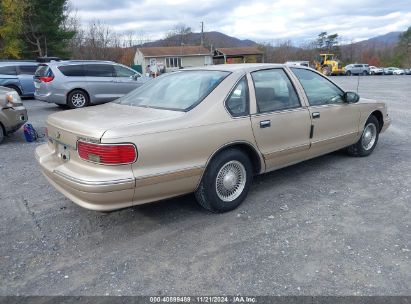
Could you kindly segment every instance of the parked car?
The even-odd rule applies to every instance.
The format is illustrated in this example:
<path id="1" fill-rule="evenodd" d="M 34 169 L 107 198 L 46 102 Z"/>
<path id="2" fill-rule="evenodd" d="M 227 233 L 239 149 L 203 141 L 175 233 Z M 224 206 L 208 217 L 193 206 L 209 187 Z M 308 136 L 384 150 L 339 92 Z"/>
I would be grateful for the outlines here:
<path id="1" fill-rule="evenodd" d="M 108 102 L 116 99 L 128 93 L 143 84 L 147 79 L 147 77 L 142 77 L 140 73 L 130 68 L 123 65 L 108 61 L 54 61 L 52 62 L 40 64 L 35 74 L 35 99 L 56 104 L 60 106 L 74 108 L 81 108 L 93 104 L 98 104 Z"/>
<path id="2" fill-rule="evenodd" d="M 38 63 L 33 61 L 0 61 L 0 86 L 11 88 L 18 92 L 21 97 L 34 97 L 34 88 L 33 75 L 34 75 L 38 65 Z"/>
<path id="3" fill-rule="evenodd" d="M 0 86 L 0 143 L 3 141 L 5 136 L 18 130 L 27 120 L 27 112 L 21 101 L 19 94 L 13 89 L 8 88 Z"/>
<path id="4" fill-rule="evenodd" d="M 393 71 L 393 75 L 405 75 L 405 70 L 403 69 L 398 68 L 394 70 Z"/>
<path id="5" fill-rule="evenodd" d="M 406 75 L 411 75 L 411 69 L 406 69 L 404 70 Z"/>
<path id="6" fill-rule="evenodd" d="M 150 202 L 194 192 L 200 205 L 213 212 L 224 212 L 236 208 L 246 198 L 254 175 L 274 170 L 346 147 L 349 154 L 355 156 L 368 156 L 374 149 L 381 133 L 390 125 L 386 104 L 367 99 L 361 99 L 355 92 L 346 92 L 326 77 L 307 67 L 269 64 L 237 64 L 186 69 L 158 77 L 116 101 L 103 105 L 72 111 L 59 112 L 49 116 L 46 123 L 49 142 L 36 148 L 36 157 L 47 180 L 61 192 L 75 203 L 89 209 L 107 211 Z"/>
<path id="7" fill-rule="evenodd" d="M 380 67 L 370 66 L 370 75 L 383 75 L 384 73 L 384 69 Z"/>
<path id="8" fill-rule="evenodd" d="M 347 76 L 354 75 L 363 75 L 365 76 L 369 74 L 370 72 L 370 68 L 368 64 L 350 64 L 345 67 L 345 73 Z"/>
<path id="9" fill-rule="evenodd" d="M 285 62 L 286 65 L 295 66 L 303 66 L 308 67 L 310 66 L 309 61 L 289 61 Z"/>
<path id="10" fill-rule="evenodd" d="M 386 67 L 388 68 L 384 68 L 384 75 L 393 75 L 394 70 L 399 69 L 395 67 Z"/>

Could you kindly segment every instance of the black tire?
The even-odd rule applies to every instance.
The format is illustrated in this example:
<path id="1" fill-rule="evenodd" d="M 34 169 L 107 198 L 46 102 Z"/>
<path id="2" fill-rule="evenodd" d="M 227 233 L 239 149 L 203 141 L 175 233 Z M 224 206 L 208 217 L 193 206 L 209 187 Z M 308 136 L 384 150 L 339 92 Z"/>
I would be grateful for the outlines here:
<path id="1" fill-rule="evenodd" d="M 326 76 L 330 76 L 332 73 L 332 68 L 329 66 L 323 66 L 322 70 L 322 74 Z"/>
<path id="2" fill-rule="evenodd" d="M 353 75 L 352 74 L 351 71 L 346 71 L 346 75 L 349 76 Z"/>
<path id="3" fill-rule="evenodd" d="M 367 76 L 368 75 L 367 71 L 364 70 L 362 74 L 363 76 Z"/>
<path id="4" fill-rule="evenodd" d="M 89 97 L 87 93 L 85 91 L 81 90 L 74 90 L 68 95 L 67 100 L 67 105 L 72 109 L 82 108 L 88 106 L 89 104 Z M 80 103 L 79 99 L 83 100 Z"/>
<path id="5" fill-rule="evenodd" d="M 14 90 L 19 94 L 17 95 L 22 96 L 22 91 L 16 86 L 5 86 L 6 87 Z"/>
<path id="6" fill-rule="evenodd" d="M 2 125 L 0 123 L 0 144 L 2 143 L 5 137 L 5 133 Z"/>
<path id="7" fill-rule="evenodd" d="M 207 167 L 199 186 L 195 192 L 196 199 L 201 206 L 207 210 L 216 213 L 220 213 L 230 211 L 238 207 L 244 200 L 248 194 L 253 177 L 253 170 L 251 162 L 247 155 L 238 149 L 228 149 L 216 155 L 211 161 Z M 238 164 L 242 164 L 242 172 L 246 174 L 242 179 L 236 176 L 234 189 L 238 187 L 243 190 L 235 190 L 236 195 L 232 195 L 232 200 L 221 200 L 221 194 L 217 194 L 217 177 L 222 177 L 223 171 L 219 172 L 223 167 L 227 168 L 231 165 L 238 169 L 241 168 Z M 238 186 L 241 180 L 244 182 L 243 186 Z M 225 186 L 224 185 L 221 179 L 220 188 Z"/>
<path id="8" fill-rule="evenodd" d="M 359 138 L 358 142 L 348 147 L 347 150 L 348 154 L 352 156 L 358 157 L 362 157 L 370 155 L 372 153 L 376 146 L 379 138 L 379 134 L 380 128 L 378 119 L 373 115 L 371 115 L 368 119 L 364 127 L 364 129 L 360 139 Z M 368 128 L 371 124 L 371 128 L 375 128 L 375 139 L 372 145 L 368 147 L 364 147 L 363 139 L 367 141 L 365 137 L 367 132 L 367 126 Z"/>

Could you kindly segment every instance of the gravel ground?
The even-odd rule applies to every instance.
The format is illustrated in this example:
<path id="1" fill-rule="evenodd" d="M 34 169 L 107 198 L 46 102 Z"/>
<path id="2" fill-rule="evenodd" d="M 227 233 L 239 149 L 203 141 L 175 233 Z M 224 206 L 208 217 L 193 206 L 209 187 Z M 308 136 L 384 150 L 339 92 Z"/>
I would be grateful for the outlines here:
<path id="1" fill-rule="evenodd" d="M 192 295 L 215 294 L 290 295 L 411 295 L 411 214 L 410 210 L 411 154 L 411 108 L 410 103 L 411 77 L 407 76 L 360 77 L 359 94 L 364 97 L 376 98 L 387 102 L 393 123 L 389 130 L 380 137 L 380 142 L 372 155 L 367 158 L 350 158 L 340 151 L 274 172 L 257 177 L 248 198 L 238 210 L 220 215 L 205 213 L 196 203 L 193 195 L 105 214 L 85 210 L 75 205 L 51 187 L 41 175 L 33 154 L 38 143 L 25 143 L 21 131 L 9 137 L 0 147 L 0 198 L 2 210 L 0 214 L 0 295 Z M 30 121 L 42 132 L 46 115 L 62 110 L 55 106 L 31 100 L 26 100 Z M 356 90 L 358 77 L 334 77 L 335 81 L 350 90 Z"/>

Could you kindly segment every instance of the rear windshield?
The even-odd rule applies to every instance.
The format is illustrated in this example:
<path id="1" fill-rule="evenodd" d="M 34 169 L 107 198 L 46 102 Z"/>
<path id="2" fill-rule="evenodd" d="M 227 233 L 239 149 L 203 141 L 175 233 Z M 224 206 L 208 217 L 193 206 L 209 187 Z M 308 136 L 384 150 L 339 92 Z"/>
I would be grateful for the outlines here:
<path id="1" fill-rule="evenodd" d="M 37 78 L 40 77 L 44 77 L 51 76 L 51 71 L 48 65 L 39 65 L 35 73 L 35 77 Z"/>
<path id="2" fill-rule="evenodd" d="M 191 109 L 201 102 L 230 72 L 214 71 L 200 70 L 202 71 L 180 71 L 165 75 L 149 81 L 142 86 L 114 102 L 126 105 L 156 108 L 181 111 L 187 111 Z"/>

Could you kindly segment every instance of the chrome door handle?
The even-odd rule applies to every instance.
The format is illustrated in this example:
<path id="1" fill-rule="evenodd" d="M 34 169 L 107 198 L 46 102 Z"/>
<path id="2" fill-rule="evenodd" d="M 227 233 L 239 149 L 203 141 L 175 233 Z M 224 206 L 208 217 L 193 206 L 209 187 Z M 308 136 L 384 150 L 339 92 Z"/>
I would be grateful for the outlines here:
<path id="1" fill-rule="evenodd" d="M 320 112 L 313 112 L 312 114 L 312 118 L 315 119 L 321 118 L 320 117 Z"/>
<path id="2" fill-rule="evenodd" d="M 266 128 L 271 126 L 271 121 L 269 120 L 263 120 L 265 121 L 260 121 L 260 128 Z"/>

